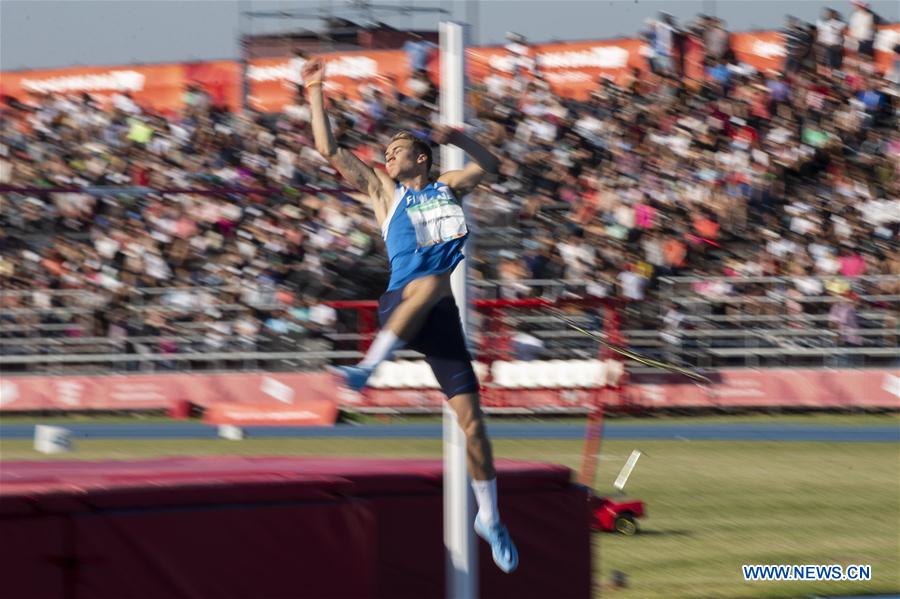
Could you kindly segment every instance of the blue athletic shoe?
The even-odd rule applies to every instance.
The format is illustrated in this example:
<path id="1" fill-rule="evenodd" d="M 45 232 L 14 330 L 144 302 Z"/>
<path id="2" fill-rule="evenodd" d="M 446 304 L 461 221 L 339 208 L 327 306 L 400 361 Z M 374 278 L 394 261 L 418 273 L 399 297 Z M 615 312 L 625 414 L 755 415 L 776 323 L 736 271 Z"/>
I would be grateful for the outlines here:
<path id="1" fill-rule="evenodd" d="M 349 388 L 358 392 L 364 388 L 371 374 L 369 370 L 355 366 L 339 366 L 337 367 L 328 367 L 328 371 L 341 378 L 344 384 Z"/>
<path id="2" fill-rule="evenodd" d="M 491 546 L 493 559 L 495 563 L 503 572 L 508 573 L 514 571 L 518 565 L 518 553 L 516 547 L 511 538 L 507 529 L 503 524 L 498 522 L 494 525 L 489 527 L 483 524 L 480 519 L 476 516 L 474 527 L 475 532 Z"/>

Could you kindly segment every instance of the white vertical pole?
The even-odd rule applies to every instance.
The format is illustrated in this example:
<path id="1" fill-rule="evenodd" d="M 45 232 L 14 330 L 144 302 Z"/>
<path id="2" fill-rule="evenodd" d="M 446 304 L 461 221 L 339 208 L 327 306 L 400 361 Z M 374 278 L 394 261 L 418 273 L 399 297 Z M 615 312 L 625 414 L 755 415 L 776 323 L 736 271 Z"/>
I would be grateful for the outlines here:
<path id="1" fill-rule="evenodd" d="M 477 599 L 478 593 L 477 555 L 473 528 L 474 516 L 474 497 L 470 487 L 467 468 L 465 435 L 458 425 L 453 412 L 445 402 L 443 410 L 444 511 L 444 531 L 446 598 L 451 599 Z M 441 22 L 439 31 L 441 84 L 440 93 L 441 124 L 459 127 L 465 123 L 465 64 L 466 28 L 462 23 Z M 451 276 L 451 286 L 462 320 L 464 331 L 468 333 L 469 307 L 467 299 L 467 260 L 463 260 Z M 441 170 L 455 170 L 463 168 L 465 158 L 462 150 L 454 146 L 443 145 L 441 149 Z"/>

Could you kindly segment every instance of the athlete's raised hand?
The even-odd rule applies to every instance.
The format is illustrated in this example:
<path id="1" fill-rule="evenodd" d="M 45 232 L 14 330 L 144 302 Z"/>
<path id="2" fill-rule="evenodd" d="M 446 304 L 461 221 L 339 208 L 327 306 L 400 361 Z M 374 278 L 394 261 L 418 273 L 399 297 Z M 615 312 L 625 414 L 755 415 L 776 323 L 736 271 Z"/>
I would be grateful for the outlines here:
<path id="1" fill-rule="evenodd" d="M 314 82 L 319 83 L 323 82 L 325 66 L 324 61 L 319 58 L 311 58 L 303 65 L 302 74 L 304 83 L 308 86 Z"/>

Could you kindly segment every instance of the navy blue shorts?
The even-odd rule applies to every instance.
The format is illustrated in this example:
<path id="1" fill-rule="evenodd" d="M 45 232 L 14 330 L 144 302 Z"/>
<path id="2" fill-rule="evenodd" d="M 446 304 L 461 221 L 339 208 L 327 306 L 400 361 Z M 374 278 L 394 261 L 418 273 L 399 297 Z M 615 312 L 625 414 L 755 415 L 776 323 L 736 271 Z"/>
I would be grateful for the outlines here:
<path id="1" fill-rule="evenodd" d="M 447 296 L 439 301 L 430 311 L 421 329 L 415 337 L 406 347 L 424 354 L 425 360 L 430 366 L 444 394 L 449 398 L 460 394 L 476 392 L 479 387 L 477 378 L 471 364 L 471 357 L 467 348 L 458 309 L 452 296 Z M 393 312 L 402 301 L 403 289 L 386 292 L 379 300 L 379 318 L 382 328 Z"/>

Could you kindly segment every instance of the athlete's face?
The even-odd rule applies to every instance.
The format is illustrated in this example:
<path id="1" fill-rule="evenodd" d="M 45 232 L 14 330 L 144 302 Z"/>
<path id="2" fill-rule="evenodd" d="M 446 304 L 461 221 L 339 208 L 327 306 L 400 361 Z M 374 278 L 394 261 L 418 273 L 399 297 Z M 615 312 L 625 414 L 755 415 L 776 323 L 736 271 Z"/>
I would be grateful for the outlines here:
<path id="1" fill-rule="evenodd" d="M 394 179 L 411 174 L 417 169 L 419 164 L 426 165 L 428 160 L 424 154 L 416 155 L 414 150 L 412 141 L 403 139 L 399 139 L 390 143 L 385 153 L 385 159 L 386 169 L 389 176 Z"/>

